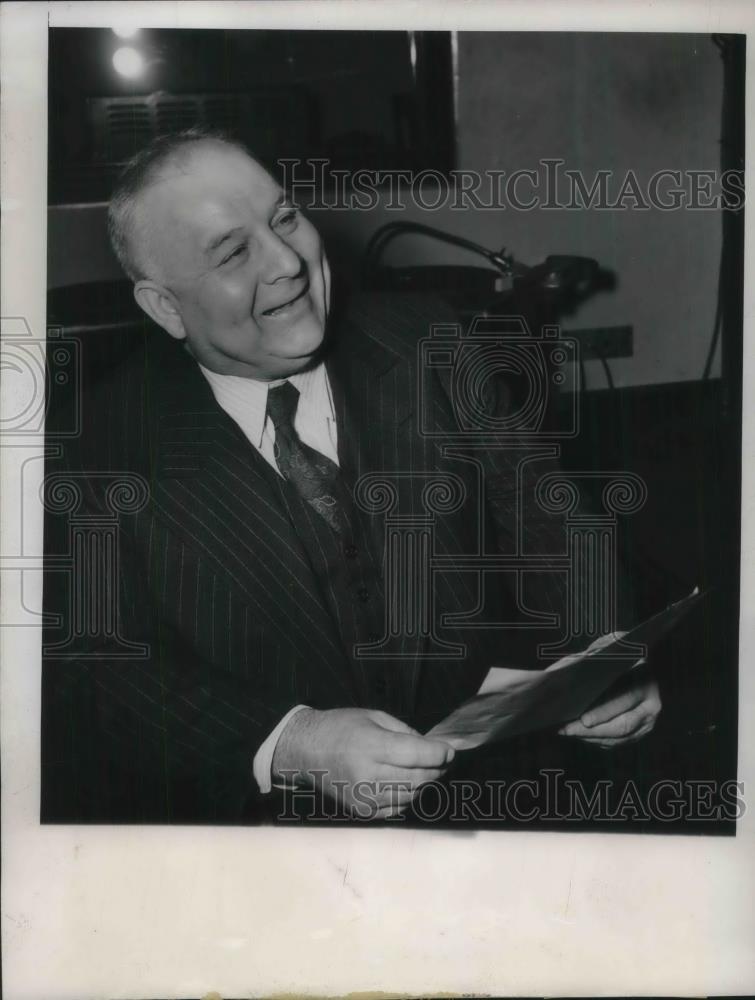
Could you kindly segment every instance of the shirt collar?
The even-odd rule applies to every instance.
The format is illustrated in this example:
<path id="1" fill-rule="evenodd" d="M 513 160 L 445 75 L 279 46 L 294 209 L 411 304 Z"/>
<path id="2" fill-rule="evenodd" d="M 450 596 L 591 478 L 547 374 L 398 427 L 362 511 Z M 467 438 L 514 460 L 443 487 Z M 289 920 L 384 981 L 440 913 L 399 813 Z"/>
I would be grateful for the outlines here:
<path id="1" fill-rule="evenodd" d="M 295 423 L 319 419 L 335 419 L 335 411 L 331 389 L 324 363 L 322 362 L 314 368 L 306 372 L 294 374 L 287 379 L 270 382 L 214 372 L 199 364 L 199 368 L 209 384 L 218 403 L 244 430 L 257 447 L 261 447 L 267 416 L 267 397 L 268 389 L 285 381 L 289 381 L 296 387 L 300 394 Z"/>

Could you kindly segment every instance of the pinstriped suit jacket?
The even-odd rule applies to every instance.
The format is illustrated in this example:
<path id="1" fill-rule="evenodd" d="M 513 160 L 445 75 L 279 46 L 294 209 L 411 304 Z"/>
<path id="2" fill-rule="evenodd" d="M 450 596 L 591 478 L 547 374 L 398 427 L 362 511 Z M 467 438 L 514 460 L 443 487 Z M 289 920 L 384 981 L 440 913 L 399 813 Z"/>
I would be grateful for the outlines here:
<path id="1" fill-rule="evenodd" d="M 43 665 L 42 819 L 46 821 L 217 822 L 253 818 L 256 799 L 251 764 L 255 751 L 283 714 L 296 702 L 323 708 L 373 704 L 366 680 L 347 655 L 285 503 L 280 479 L 218 405 L 194 361 L 159 331 L 150 331 L 143 345 L 84 398 L 84 435 L 66 446 L 63 462 L 50 464 L 47 472 L 84 473 L 82 511 L 91 516 L 106 512 L 108 474 L 133 472 L 145 478 L 150 492 L 144 507 L 120 518 L 117 602 L 120 637 L 149 646 L 143 659 L 117 659 L 113 642 L 78 639 L 61 654 L 50 650 Z M 435 554 L 446 557 L 447 567 L 436 582 L 436 616 L 481 611 L 482 596 L 473 575 L 453 566 L 453 558 L 476 550 L 486 521 L 492 526 L 486 547 L 511 550 L 517 528 L 513 457 L 503 449 L 464 461 L 443 455 L 435 442 L 418 432 L 418 342 L 442 316 L 422 298 L 404 296 L 362 300 L 338 324 L 328 364 L 337 407 L 339 442 L 354 478 L 374 472 L 451 472 L 464 482 L 467 499 L 458 510 L 436 518 Z M 407 640 L 400 672 L 407 687 L 407 721 L 423 730 L 476 691 L 491 663 L 532 664 L 532 634 L 446 627 L 441 635 L 466 646 L 465 658 L 423 660 L 424 638 Z M 548 460 L 533 464 L 522 485 L 530 551 L 564 552 L 563 523 L 537 510 L 531 498 L 535 480 L 553 465 Z M 536 602 L 540 611 L 562 614 L 565 604 L 565 575 L 538 573 Z M 432 375 L 432 417 L 438 430 L 456 428 L 447 385 Z M 46 576 L 45 609 L 71 615 L 65 574 L 53 571 Z M 401 513 L 423 513 L 421 475 L 402 486 Z M 47 517 L 47 552 L 65 548 L 63 522 Z M 505 600 L 490 583 L 487 601 Z M 60 631 L 47 629 L 45 642 L 60 640 Z"/>

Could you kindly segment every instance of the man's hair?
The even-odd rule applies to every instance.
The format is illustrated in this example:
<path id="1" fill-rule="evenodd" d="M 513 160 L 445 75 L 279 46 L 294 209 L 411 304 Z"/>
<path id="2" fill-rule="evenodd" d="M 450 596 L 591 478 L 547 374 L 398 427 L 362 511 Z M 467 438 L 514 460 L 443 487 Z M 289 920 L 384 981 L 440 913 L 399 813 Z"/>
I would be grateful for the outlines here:
<path id="1" fill-rule="evenodd" d="M 197 126 L 181 131 L 162 135 L 153 140 L 128 161 L 118 178 L 109 203 L 108 214 L 108 232 L 111 244 L 116 256 L 127 275 L 135 282 L 150 277 L 144 250 L 140 250 L 135 218 L 136 205 L 143 192 L 159 177 L 160 173 L 187 153 L 195 145 L 202 142 L 219 143 L 251 155 L 244 143 L 221 130 Z"/>

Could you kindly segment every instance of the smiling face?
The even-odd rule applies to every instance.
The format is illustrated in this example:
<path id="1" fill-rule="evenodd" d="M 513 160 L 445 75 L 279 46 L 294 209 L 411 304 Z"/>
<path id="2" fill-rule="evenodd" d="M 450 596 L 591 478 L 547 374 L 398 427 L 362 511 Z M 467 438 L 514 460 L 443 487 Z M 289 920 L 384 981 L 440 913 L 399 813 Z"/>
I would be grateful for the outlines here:
<path id="1" fill-rule="evenodd" d="M 154 263 L 149 280 L 137 282 L 134 293 L 140 305 L 175 338 L 184 340 L 190 353 L 208 369 L 221 373 L 267 380 L 284 377 L 306 368 L 323 339 L 329 304 L 329 270 L 318 232 L 288 201 L 279 185 L 255 160 L 236 148 L 210 141 L 198 142 L 178 161 L 162 171 L 141 196 L 135 209 L 135 226 L 146 258 Z"/>

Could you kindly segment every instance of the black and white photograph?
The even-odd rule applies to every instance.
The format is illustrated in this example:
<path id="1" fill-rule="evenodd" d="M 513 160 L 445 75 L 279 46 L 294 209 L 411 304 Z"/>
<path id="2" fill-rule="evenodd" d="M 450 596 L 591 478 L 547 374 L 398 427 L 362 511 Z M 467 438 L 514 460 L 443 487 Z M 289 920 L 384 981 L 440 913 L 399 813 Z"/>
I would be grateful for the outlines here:
<path id="1" fill-rule="evenodd" d="M 379 18 L 379 8 L 313 4 L 323 17 L 293 16 L 309 4 L 186 5 L 186 19 L 137 4 L 48 4 L 34 171 L 35 310 L 25 311 L 3 274 L 3 591 L 3 640 L 35 650 L 36 678 L 13 688 L 16 657 L 5 655 L 3 811 L 6 830 L 20 807 L 36 841 L 35 898 L 55 898 L 43 921 L 46 942 L 70 935 L 55 972 L 75 984 L 55 996 L 116 996 L 228 996 L 387 990 L 512 995 L 726 992 L 748 966 L 741 902 L 724 902 L 749 817 L 746 623 L 747 509 L 745 222 L 748 19 L 723 16 L 621 23 L 572 17 L 544 25 L 469 18 Z M 3 938 L 18 940 L 11 997 L 52 996 L 49 977 L 24 985 L 38 920 L 16 916 Z M 515 974 L 495 947 L 520 919 L 543 937 Z M 312 849 L 339 885 L 310 925 L 295 903 L 318 880 Z M 376 919 L 375 893 L 397 918 L 386 944 L 369 949 L 350 920 Z M 161 929 L 144 952 L 106 959 L 132 920 Z M 426 851 L 426 883 L 404 907 L 387 887 L 411 884 L 415 855 Z M 690 891 L 697 872 L 700 910 L 674 924 L 681 897 L 666 876 Z M 637 930 L 623 947 L 607 930 L 609 903 Z M 460 942 L 441 958 L 445 933 L 457 940 L 463 920 L 478 966 L 466 969 Z M 302 951 L 271 974 L 289 919 Z M 261 940 L 235 918 L 244 908 L 271 915 Z M 530 875 L 545 895 L 563 880 L 564 900 L 530 904 Z M 423 933 L 418 913 L 437 909 L 410 961 L 399 942 Z M 195 906 L 224 929 L 192 937 Z M 591 965 L 576 943 L 574 922 L 604 958 Z M 705 850 L 732 866 L 719 882 L 706 873 Z M 660 924 L 651 971 L 636 956 Z M 329 966 L 339 949 L 351 949 L 357 973 Z M 95 856 L 97 876 L 77 876 L 76 859 Z M 625 881 L 615 891 L 598 873 L 604 863 Z M 157 946 L 178 911 L 177 944 Z M 100 877 L 126 902 L 104 906 Z M 22 204 L 6 181 L 4 216 Z M 86 973 L 74 961 L 91 947 L 96 958 Z M 576 967 L 557 976 L 570 941 Z M 431 878 L 460 879 L 447 897 Z M 732 956 L 728 972 L 712 971 L 719 953 Z M 22 874 L 3 875 L 6 901 Z M 179 982 L 156 969 L 184 969 Z"/>
<path id="2" fill-rule="evenodd" d="M 44 822 L 287 822 L 313 820 L 588 825 L 732 834 L 741 802 L 735 778 L 741 378 L 744 39 L 735 35 L 666 34 L 163 30 L 59 29 L 49 33 L 48 355 L 53 365 L 45 488 L 47 558 L 42 719 L 42 818 Z M 647 622 L 684 599 L 672 622 Z"/>

